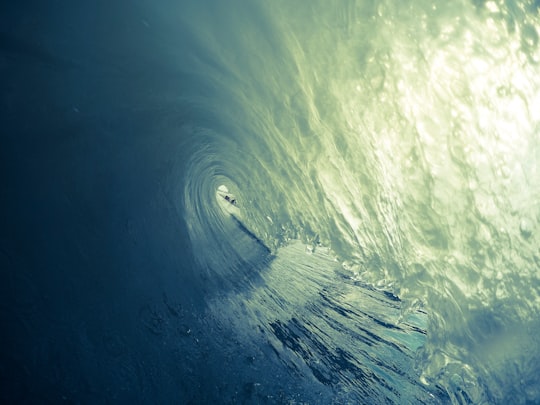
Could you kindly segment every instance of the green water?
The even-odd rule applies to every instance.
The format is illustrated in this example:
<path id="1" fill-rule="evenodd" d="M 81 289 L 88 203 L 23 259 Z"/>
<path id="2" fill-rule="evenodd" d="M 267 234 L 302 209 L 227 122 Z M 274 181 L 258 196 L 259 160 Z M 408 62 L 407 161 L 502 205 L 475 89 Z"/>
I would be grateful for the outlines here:
<path id="1" fill-rule="evenodd" d="M 209 94 L 196 94 L 188 101 L 211 112 L 216 122 L 197 139 L 206 147 L 191 163 L 192 173 L 210 196 L 223 183 L 238 197 L 245 225 L 274 251 L 296 238 L 312 247 L 325 246 L 357 280 L 391 290 L 403 300 L 403 314 L 422 305 L 429 315 L 427 342 L 417 355 L 424 384 L 442 384 L 455 402 L 500 402 L 517 396 L 521 402 L 540 399 L 538 387 L 540 284 L 540 257 L 538 227 L 540 216 L 540 90 L 539 9 L 535 2 L 497 1 L 383 1 L 303 2 L 275 1 L 246 4 L 239 2 L 193 7 L 179 16 L 192 38 L 189 72 L 206 80 Z"/>

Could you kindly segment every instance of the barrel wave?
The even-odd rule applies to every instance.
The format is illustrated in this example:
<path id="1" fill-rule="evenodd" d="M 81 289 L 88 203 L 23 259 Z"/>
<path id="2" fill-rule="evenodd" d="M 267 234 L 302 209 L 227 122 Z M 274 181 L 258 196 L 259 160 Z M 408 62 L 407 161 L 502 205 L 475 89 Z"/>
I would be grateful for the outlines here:
<path id="1" fill-rule="evenodd" d="M 4 400 L 136 401 L 170 403 L 378 403 L 531 404 L 540 402 L 540 97 L 540 4 L 536 1 L 316 1 L 159 1 L 121 7 L 104 4 L 53 8 L 33 34 L 22 6 L 5 11 L 11 22 L 2 34 L 3 71 L 10 80 L 2 99 L 10 135 L 5 136 L 4 160 L 7 190 L 2 254 L 6 278 L 2 316 L 11 327 L 0 372 L 6 385 Z M 28 123 L 22 114 L 28 104 L 36 119 Z M 50 361 L 57 365 L 52 377 L 42 375 Z"/>

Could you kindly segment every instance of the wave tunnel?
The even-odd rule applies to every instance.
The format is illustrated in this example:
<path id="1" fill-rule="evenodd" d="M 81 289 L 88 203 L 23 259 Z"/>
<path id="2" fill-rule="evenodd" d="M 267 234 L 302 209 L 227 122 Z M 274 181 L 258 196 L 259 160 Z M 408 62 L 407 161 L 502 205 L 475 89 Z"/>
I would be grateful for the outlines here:
<path id="1" fill-rule="evenodd" d="M 536 0 L 410 0 L 276 1 L 158 0 L 72 2 L 60 1 L 3 2 L 0 6 L 1 223 L 0 228 L 1 307 L 0 400 L 5 403 L 323 404 L 540 404 L 540 3 Z"/>

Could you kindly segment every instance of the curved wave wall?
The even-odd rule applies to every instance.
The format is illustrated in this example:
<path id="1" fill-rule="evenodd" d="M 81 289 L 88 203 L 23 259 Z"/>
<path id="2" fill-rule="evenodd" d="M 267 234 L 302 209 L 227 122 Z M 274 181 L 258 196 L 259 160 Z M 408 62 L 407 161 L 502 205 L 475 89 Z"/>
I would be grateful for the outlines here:
<path id="1" fill-rule="evenodd" d="M 7 206 L 19 214 L 4 221 L 9 232 L 2 259 L 10 269 L 7 295 L 26 290 L 12 299 L 5 318 L 15 320 L 29 345 L 40 310 L 65 325 L 49 331 L 49 339 L 63 335 L 79 358 L 106 345 L 106 357 L 123 358 L 126 392 L 145 392 L 146 401 L 157 395 L 142 359 L 175 359 L 181 366 L 150 364 L 166 384 L 165 398 L 188 400 L 304 401 L 326 403 L 333 401 L 456 403 L 534 403 L 539 400 L 539 297 L 540 143 L 539 6 L 535 1 L 376 2 L 360 0 L 330 5 L 326 2 L 138 2 L 130 9 L 100 5 L 49 10 L 34 31 L 20 8 L 4 13 L 12 20 L 2 37 L 5 74 L 21 86 L 31 76 L 29 89 L 6 88 L 3 103 L 12 134 L 6 137 L 4 166 L 35 186 L 30 201 L 44 200 L 37 212 L 17 204 L 29 198 L 20 180 L 9 177 Z M 74 312 L 65 312 L 58 303 L 39 307 L 59 285 L 44 276 L 33 277 L 41 261 L 74 292 L 94 282 L 95 296 L 84 300 L 83 315 L 92 308 L 120 319 L 130 313 L 124 332 L 100 341 L 105 325 L 97 320 L 95 332 Z M 6 357 L 21 377 L 45 362 L 51 346 L 45 343 L 33 366 L 21 366 L 24 356 Z M 220 381 L 218 362 L 230 361 L 229 376 L 201 395 L 201 380 Z M 158 338 L 138 359 L 118 347 L 148 344 L 147 332 Z M 28 102 L 36 119 L 27 125 L 19 115 Z M 236 201 L 232 210 L 218 192 L 223 185 Z M 117 386 L 113 372 L 107 382 L 91 379 L 90 386 Z M 29 98 L 35 91 L 47 94 L 48 107 Z M 183 375 L 188 382 L 179 390 L 174 375 Z M 76 397 L 78 382 L 70 382 L 68 393 Z M 99 366 L 81 360 L 90 374 Z M 54 383 L 44 383 L 35 392 L 46 392 Z M 30 162 L 38 162 L 47 169 L 40 173 Z M 255 359 L 265 363 L 268 373 L 262 372 Z M 47 138 L 39 138 L 39 128 L 45 128 Z M 15 336 L 5 347 L 17 347 Z"/>
<path id="2" fill-rule="evenodd" d="M 444 6 L 427 3 L 404 4 L 360 2 L 330 9 L 322 4 L 225 8 L 207 25 L 192 24 L 190 31 L 199 38 L 206 57 L 193 53 L 199 70 L 208 78 L 213 78 L 220 97 L 208 101 L 229 127 L 213 139 L 219 171 L 231 172 L 231 186 L 238 192 L 246 213 L 245 224 L 274 249 L 296 237 L 311 245 L 329 246 L 343 264 L 361 280 L 390 289 L 404 301 L 404 311 L 423 303 L 429 314 L 428 339 L 419 356 L 424 381 L 445 385 L 454 401 L 497 402 L 522 391 L 536 398 L 537 350 L 525 349 L 538 346 L 538 243 L 536 230 L 539 212 L 537 175 L 539 152 L 538 129 L 538 10 L 534 4 L 514 2 L 456 3 Z M 200 21 L 205 8 L 186 15 L 184 24 Z M 219 159 L 229 160 L 222 168 Z"/>

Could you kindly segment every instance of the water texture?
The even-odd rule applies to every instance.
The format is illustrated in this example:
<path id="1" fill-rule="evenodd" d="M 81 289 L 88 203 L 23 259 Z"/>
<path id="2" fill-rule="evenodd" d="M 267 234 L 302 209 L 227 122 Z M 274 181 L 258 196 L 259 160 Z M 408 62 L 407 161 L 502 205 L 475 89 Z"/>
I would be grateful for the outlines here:
<path id="1" fill-rule="evenodd" d="M 3 335 L 0 373 L 3 400 L 15 402 L 272 403 L 382 403 L 531 404 L 540 402 L 540 66 L 540 4 L 535 1 L 239 1 L 134 1 L 1 5 L 0 51 L 2 139 L 0 162 L 3 182 L 0 251 Z"/>

